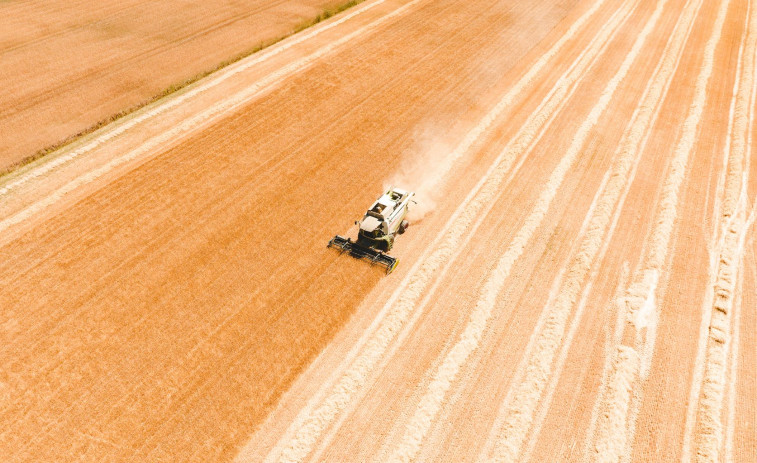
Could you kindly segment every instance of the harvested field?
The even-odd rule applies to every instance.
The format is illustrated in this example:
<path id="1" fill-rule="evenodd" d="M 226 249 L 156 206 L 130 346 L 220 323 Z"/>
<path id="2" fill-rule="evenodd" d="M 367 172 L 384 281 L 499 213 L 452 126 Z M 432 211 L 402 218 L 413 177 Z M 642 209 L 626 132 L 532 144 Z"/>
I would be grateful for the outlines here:
<path id="1" fill-rule="evenodd" d="M 0 156 L 0 173 L 13 164 L 104 122 L 222 64 L 287 35 L 327 10 L 348 2 L 336 0 L 262 0 L 193 2 L 127 0 L 116 2 L 21 1 L 0 2 Z"/>
<path id="2" fill-rule="evenodd" d="M 0 179 L 0 452 L 10 461 L 138 461 L 333 462 L 400 461 L 751 462 L 757 460 L 757 336 L 756 163 L 752 163 L 757 99 L 757 7 L 752 0 L 557 0 L 537 2 L 462 0 L 370 0 L 239 62 Z M 412 225 L 390 252 L 402 261 L 392 275 L 325 248 L 333 234 L 357 233 L 351 222 L 391 183 L 418 192 Z"/>

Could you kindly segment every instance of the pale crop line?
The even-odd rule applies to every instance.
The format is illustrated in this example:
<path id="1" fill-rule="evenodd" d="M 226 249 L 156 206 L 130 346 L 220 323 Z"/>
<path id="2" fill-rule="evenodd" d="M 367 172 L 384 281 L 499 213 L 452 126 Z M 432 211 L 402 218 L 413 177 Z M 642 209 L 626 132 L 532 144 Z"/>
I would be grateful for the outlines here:
<path id="1" fill-rule="evenodd" d="M 706 372 L 698 412 L 707 416 L 699 416 L 699 433 L 704 432 L 710 438 L 717 437 L 711 434 L 716 429 L 720 429 L 721 425 L 708 424 L 702 425 L 703 419 L 708 421 L 719 420 L 721 410 L 713 410 L 714 406 L 721 407 L 723 398 L 725 384 L 719 382 L 726 377 L 726 357 L 731 338 L 730 334 L 731 316 L 736 290 L 735 286 L 743 270 L 738 262 L 742 260 L 744 238 L 748 229 L 746 218 L 746 195 L 742 193 L 742 199 L 737 206 L 733 219 L 724 224 L 728 234 L 724 237 L 718 270 L 718 278 L 715 285 L 715 294 L 710 301 L 713 309 L 710 315 L 709 338 L 707 345 Z M 708 392 L 707 385 L 722 386 Z M 709 446 L 711 451 L 717 451 L 722 445 Z M 734 257 L 739 257 L 738 261 L 734 262 Z M 743 177 L 746 181 L 746 172 Z"/>
<path id="2" fill-rule="evenodd" d="M 747 5 L 747 15 L 745 19 L 745 28 L 740 42 L 735 79 L 729 109 L 729 119 L 722 159 L 721 175 L 719 175 L 717 191 L 714 203 L 713 212 L 715 219 L 713 226 L 713 236 L 707 246 L 710 257 L 710 264 L 708 268 L 709 281 L 703 301 L 702 314 L 708 313 L 707 305 L 711 302 L 713 296 L 712 292 L 717 275 L 718 257 L 722 248 L 722 229 L 719 218 L 722 214 L 723 199 L 725 196 L 727 175 L 731 149 L 733 129 L 738 102 L 737 98 L 743 89 L 741 82 L 743 67 L 743 57 L 747 34 L 749 12 L 751 5 L 751 0 Z M 696 359 L 689 396 L 682 449 L 682 463 L 689 463 L 691 456 L 691 443 L 695 425 L 698 402 L 704 367 L 704 360 L 709 329 L 709 317 L 701 316 L 700 329 Z M 732 206 L 728 209 L 732 211 Z"/>
<path id="3" fill-rule="evenodd" d="M 612 332 L 608 329 L 604 345 L 604 353 L 605 359 L 611 359 L 614 348 L 621 342 L 626 318 L 625 314 L 620 306 L 610 307 L 606 311 L 609 318 L 615 308 L 615 323 Z M 595 435 L 600 411 L 601 401 L 595 400 L 593 406 L 589 425 L 583 447 L 581 459 L 581 463 L 587 463 L 589 459 L 591 444 Z M 628 283 L 630 270 L 628 261 L 624 261 L 620 278 L 614 292 L 612 301 L 620 301 Z M 598 390 L 601 395 L 602 385 L 607 384 L 611 373 L 610 369 L 611 365 L 609 361 L 605 360 Z"/>
<path id="4" fill-rule="evenodd" d="M 592 270 L 588 283 L 585 285 L 565 341 L 562 346 L 541 406 L 535 420 L 521 461 L 531 461 L 543 424 L 545 420 L 564 366 L 567 359 L 570 346 L 577 331 L 594 284 L 599 275 L 600 266 L 596 265 Z M 616 227 L 620 214 L 616 213 L 608 233 L 608 237 L 604 242 L 596 261 L 601 264 L 609 247 L 610 239 Z M 622 200 L 616 211 L 622 210 Z M 609 170 L 605 178 L 609 180 Z M 562 273 L 558 278 L 562 282 Z"/>
<path id="5" fill-rule="evenodd" d="M 739 273 L 739 280 L 737 284 L 739 289 L 734 302 L 733 319 L 734 326 L 733 329 L 730 365 L 728 408 L 728 417 L 726 429 L 725 458 L 726 463 L 734 461 L 733 453 L 735 426 L 736 428 L 736 404 L 739 367 L 740 327 L 743 298 L 743 292 L 746 270 L 745 261 L 747 257 L 744 252 L 740 265 L 745 271 Z M 755 219 L 757 212 L 757 203 L 753 203 L 749 219 L 749 224 L 754 225 Z M 752 274 L 752 282 L 757 281 L 757 273 L 754 265 L 749 267 Z M 752 259 L 754 262 L 754 253 L 751 252 Z M 753 237 L 748 240 L 753 240 Z"/>
<path id="6" fill-rule="evenodd" d="M 161 145 L 177 139 L 199 126 L 208 122 L 222 114 L 242 106 L 252 99 L 267 91 L 285 77 L 301 70 L 336 49 L 368 31 L 401 14 L 424 0 L 414 0 L 365 26 L 332 42 L 315 52 L 283 67 L 236 94 L 232 97 L 212 106 L 204 111 L 183 122 L 177 126 L 150 139 L 138 147 L 114 159 L 102 166 L 86 173 L 69 182 L 42 199 L 0 222 L 0 233 L 21 222 L 58 201 L 65 195 L 85 184 L 90 183 L 115 168 L 149 153 Z"/>
<path id="7" fill-rule="evenodd" d="M 706 100 L 706 91 L 712 73 L 715 49 L 721 38 L 726 15 L 730 2 L 724 0 L 720 5 L 712 34 L 706 43 L 702 65 L 696 80 L 694 101 L 690 105 L 680 138 L 675 146 L 668 176 L 663 186 L 662 194 L 649 241 L 650 246 L 646 251 L 640 267 L 635 271 L 631 284 L 626 292 L 627 312 L 631 324 L 638 333 L 650 322 L 654 322 L 658 316 L 658 310 L 654 305 L 648 319 L 643 318 L 644 306 L 653 300 L 658 275 L 662 271 L 668 256 L 671 238 L 677 215 L 678 196 L 685 177 L 690 156 L 693 150 Z M 603 394 L 604 412 L 600 419 L 594 458 L 599 461 L 619 461 L 633 437 L 627 429 L 632 392 L 636 397 L 642 396 L 639 390 L 641 370 L 651 361 L 655 341 L 654 330 L 650 331 L 644 346 L 640 346 L 641 352 L 633 347 L 624 345 L 618 346 L 613 361 L 612 374 Z"/>
<path id="8" fill-rule="evenodd" d="M 312 436 L 313 431 L 319 435 L 339 411 L 349 400 L 355 389 L 363 383 L 376 361 L 375 357 L 380 356 L 390 339 L 385 339 L 404 327 L 402 325 L 438 267 L 449 262 L 448 258 L 458 246 L 455 242 L 475 215 L 474 211 L 484 206 L 491 207 L 490 203 L 476 196 L 491 196 L 513 163 L 514 159 L 503 159 L 502 153 L 453 214 L 437 236 L 433 244 L 391 297 L 369 329 L 335 372 L 339 380 L 328 381 L 329 391 L 328 397 L 322 388 L 317 394 L 318 401 L 311 400 L 298 415 L 283 437 L 270 453 L 266 461 L 275 461 L 280 453 L 289 452 L 283 459 L 296 460 L 306 457 L 317 438 Z M 535 77 L 575 34 L 578 29 L 599 9 L 605 0 L 597 0 L 569 29 L 531 68 L 469 135 L 456 151 L 458 156 L 472 145 L 476 139 Z M 541 119 L 532 117 L 530 121 L 538 125 Z M 306 439 L 307 450 L 302 448 L 302 440 Z M 296 455 L 292 455 L 292 449 L 299 449 Z M 341 374 L 351 366 L 352 371 Z M 554 88 L 548 97 L 555 93 Z"/>
<path id="9" fill-rule="evenodd" d="M 725 460 L 729 462 L 733 461 L 733 451 L 736 416 L 736 403 L 738 372 L 738 356 L 740 344 L 740 329 L 742 302 L 742 296 L 745 272 L 740 272 L 738 286 L 739 290 L 736 294 L 736 299 L 734 303 L 733 318 L 733 331 L 731 345 L 731 354 L 730 369 L 731 375 L 729 379 L 728 418 L 726 427 Z M 750 103 L 750 120 L 755 121 L 755 99 L 757 99 L 757 79 L 753 79 L 752 100 Z M 746 157 L 746 161 L 745 172 L 751 172 L 751 151 L 753 144 L 753 131 L 750 129 L 747 144 L 750 150 L 750 155 Z M 748 220 L 749 224 L 754 225 L 757 212 L 757 203 L 753 198 L 752 203 L 750 216 Z M 742 261 L 739 265 L 745 270 L 745 263 L 746 255 L 742 254 Z M 753 238 L 749 240 L 752 242 Z"/>
<path id="10" fill-rule="evenodd" d="M 733 307 L 733 329 L 731 341 L 731 356 L 729 364 L 728 405 L 724 458 L 724 462 L 734 462 L 733 452 L 734 438 L 736 420 L 736 401 L 738 374 L 738 362 L 740 327 L 740 322 L 743 286 L 745 272 L 741 272 L 737 283 L 739 290 L 736 295 Z M 745 270 L 744 262 L 745 256 L 742 255 L 742 262 L 738 265 Z"/>
<path id="11" fill-rule="evenodd" d="M 659 273 L 654 271 L 654 283 L 651 287 L 647 301 L 648 320 L 640 321 L 644 324 L 636 326 L 646 326 L 646 332 L 643 336 L 641 330 L 636 331 L 635 342 L 635 350 L 640 353 L 639 365 L 637 374 L 639 383 L 645 383 L 650 373 L 660 316 L 660 312 L 654 302 L 654 298 L 658 283 Z M 633 388 L 628 411 L 625 446 L 619 463 L 631 463 L 633 439 L 636 430 L 637 418 L 642 404 L 643 394 L 641 388 Z M 640 313 L 636 320 L 644 318 Z"/>
<path id="12" fill-rule="evenodd" d="M 514 264 L 524 250 L 536 230 L 540 226 L 568 172 L 575 162 L 583 145 L 609 103 L 617 87 L 627 73 L 646 39 L 647 34 L 642 33 L 616 74 L 609 82 L 598 102 L 593 108 L 587 119 L 581 126 L 566 153 L 550 176 L 532 211 L 504 254 L 498 261 L 496 268 L 488 276 L 475 307 L 470 315 L 470 319 L 457 343 L 449 351 L 436 372 L 406 428 L 402 441 L 396 449 L 389 461 L 409 461 L 414 459 L 431 425 L 439 411 L 448 391 L 460 370 L 472 353 L 478 346 L 487 326 L 498 295 Z M 605 24 L 598 35 L 601 39 L 598 45 L 603 53 L 612 38 L 618 31 L 634 9 L 627 3 L 613 19 Z"/>
<path id="13" fill-rule="evenodd" d="M 679 66 L 685 43 L 692 30 L 696 11 L 701 7 L 701 1 L 695 10 L 691 10 L 691 15 L 687 18 L 683 13 L 674 31 L 669 38 L 660 60 L 645 90 L 640 103 L 637 107 L 632 118 L 633 122 L 625 134 L 621 145 L 630 144 L 626 151 L 643 152 L 653 127 L 659 116 L 661 108 L 675 74 Z M 616 388 L 627 383 L 612 379 L 613 372 L 612 353 L 607 351 L 598 396 L 593 406 L 592 416 L 584 447 L 583 461 L 596 456 L 592 449 L 592 444 L 595 440 L 600 442 L 613 432 L 606 426 L 598 430 L 600 419 L 607 425 L 610 418 L 607 413 L 599 414 L 606 406 L 601 399 L 608 394 L 607 390 L 611 389 L 627 398 L 626 391 Z M 626 316 L 624 309 L 626 304 L 624 291 L 614 296 L 612 306 L 618 311 L 618 317 L 622 317 L 623 323 L 618 323 L 615 328 L 616 334 L 613 339 L 613 345 L 618 345 L 621 339 Z M 625 371 L 630 374 L 633 369 L 626 365 Z M 684 12 L 688 10 L 691 0 L 684 7 Z M 621 452 L 620 447 L 616 447 L 615 455 Z M 621 359 L 626 359 L 629 355 L 622 355 Z M 599 437 L 599 433 L 604 433 L 604 438 Z M 629 137 L 636 139 L 629 142 Z M 603 444 L 606 452 L 607 443 Z M 680 32 L 685 29 L 683 36 Z"/>
<path id="14" fill-rule="evenodd" d="M 717 218 L 722 230 L 722 243 L 719 247 L 720 252 L 717 261 L 717 278 L 713 286 L 710 300 L 702 317 L 709 320 L 709 331 L 705 346 L 704 375 L 701 382 L 694 439 L 696 447 L 696 461 L 701 462 L 720 461 L 724 435 L 722 420 L 722 412 L 727 376 L 728 351 L 730 342 L 733 304 L 736 282 L 742 271 L 744 241 L 749 225 L 747 219 L 749 170 L 744 168 L 751 155 L 750 137 L 752 124 L 750 107 L 754 101 L 756 37 L 754 33 L 757 22 L 757 15 L 751 12 L 751 1 L 747 7 L 746 42 L 746 59 L 743 73 L 744 85 L 738 88 L 733 129 L 728 135 L 734 137 L 728 153 L 728 166 L 724 192 L 722 216 Z"/>
<path id="15" fill-rule="evenodd" d="M 548 304 L 542 312 L 546 318 L 543 329 L 525 355 L 528 359 L 523 380 L 513 384 L 507 397 L 511 400 L 502 403 L 497 421 L 502 427 L 495 426 L 489 437 L 495 439 L 492 461 L 514 461 L 520 456 L 524 442 L 532 427 L 535 414 L 549 381 L 556 355 L 563 342 L 568 319 L 582 289 L 582 285 L 604 243 L 602 239 L 613 221 L 614 207 L 622 195 L 630 172 L 634 165 L 634 155 L 623 152 L 620 161 L 614 165 L 614 171 L 606 190 L 602 191 L 597 209 L 592 216 L 587 234 L 570 263 L 560 291 L 552 307 Z M 617 86 L 624 78 L 646 42 L 647 38 L 656 25 L 665 2 L 659 4 L 637 39 L 631 51 L 592 113 L 585 132 L 575 139 L 568 156 L 576 156 L 590 130 L 606 109 Z"/>
<path id="16" fill-rule="evenodd" d="M 727 376 L 728 350 L 731 339 L 731 315 L 736 282 L 743 269 L 740 265 L 743 261 L 742 257 L 746 233 L 749 225 L 746 219 L 746 205 L 739 204 L 725 239 L 719 267 L 709 331 L 705 369 L 698 405 L 696 432 L 694 439 L 696 446 L 696 461 L 701 462 L 715 462 L 720 460 L 724 434 L 722 420 L 722 412 Z"/>
<path id="17" fill-rule="evenodd" d="M 649 128 L 653 125 L 659 114 L 661 98 L 667 92 L 670 82 L 665 80 L 663 76 L 672 76 L 677 68 L 683 48 L 684 43 L 690 32 L 693 24 L 693 17 L 688 23 L 688 28 L 679 44 L 677 54 L 671 55 L 670 51 L 676 37 L 681 39 L 680 32 L 681 24 L 686 24 L 682 17 L 676 27 L 676 32 L 669 37 L 665 50 L 655 70 L 654 77 L 647 86 L 643 95 L 641 104 L 637 106 L 632 117 L 632 122 L 623 137 L 618 149 L 624 152 L 644 151 L 639 148 L 645 146 L 650 133 Z M 520 382 L 521 371 L 525 369 L 529 357 L 524 357 L 514 376 L 514 383 Z M 503 403 L 510 403 L 514 401 L 512 389 Z M 499 417 L 493 428 L 495 430 L 501 427 L 500 421 L 504 420 L 504 417 Z M 535 341 L 535 333 L 534 340 L 530 341 L 526 352 L 532 351 Z M 599 407 L 595 402 L 595 410 Z M 541 317 L 546 317 L 545 311 Z M 606 365 L 605 371 L 610 367 Z"/>
<path id="18" fill-rule="evenodd" d="M 561 347 L 561 351 L 555 366 L 547 393 L 541 403 L 541 411 L 533 428 L 527 450 L 523 457 L 523 461 L 530 461 L 544 419 L 545 419 L 571 345 L 582 319 L 582 315 L 595 282 L 599 275 L 599 271 L 617 227 L 627 196 L 634 181 L 642 156 L 643 150 L 635 149 L 633 150 L 621 150 L 620 154 L 636 153 L 630 169 L 624 169 L 626 160 L 621 156 L 615 155 L 618 160 L 613 168 L 608 171 L 602 184 L 595 197 L 595 201 L 599 201 L 601 195 L 605 190 L 610 178 L 616 179 L 625 178 L 624 186 L 614 207 L 611 223 L 605 233 L 599 253 L 594 260 L 595 264 L 591 272 L 589 280 L 582 292 L 578 305 L 566 338 Z M 611 343 L 607 343 L 608 347 L 618 343 L 622 334 L 622 318 L 618 318 Z M 627 262 L 622 271 L 627 277 L 628 271 Z M 642 145 L 646 144 L 649 134 L 647 129 L 647 134 Z M 627 284 L 622 278 L 620 286 Z M 582 232 L 579 236 L 587 240 Z"/>
<path id="19" fill-rule="evenodd" d="M 750 24 L 751 0 L 747 4 L 747 10 L 742 38 L 740 42 L 735 80 L 730 103 L 729 118 L 723 155 L 723 166 L 718 183 L 720 187 L 716 199 L 719 206 L 713 210 L 715 242 L 709 245 L 711 260 L 709 268 L 710 279 L 703 302 L 700 333 L 693 377 L 689 397 L 682 452 L 684 463 L 691 459 L 691 447 L 700 406 L 700 394 L 704 379 L 707 352 L 711 350 L 708 345 L 709 325 L 712 319 L 712 308 L 722 252 L 729 226 L 728 223 L 735 210 L 734 195 L 739 196 L 735 190 L 740 180 L 744 157 L 746 130 L 748 118 L 748 103 L 753 97 L 749 97 L 749 79 L 754 71 L 754 56 L 744 58 L 745 47 L 752 39 L 754 28 Z"/>
<path id="20" fill-rule="evenodd" d="M 110 126 L 94 139 L 64 155 L 59 156 L 41 164 L 13 181 L 0 188 L 0 196 L 4 195 L 23 184 L 46 173 L 120 135 L 137 125 L 151 118 L 177 106 L 190 99 L 218 85 L 226 80 L 299 44 L 319 34 L 335 27 L 385 2 L 385 0 L 375 0 L 366 3 L 335 20 L 313 28 L 280 43 L 263 52 L 254 54 L 214 75 L 214 77 L 184 93 L 168 99 L 162 100 L 129 118 Z"/>

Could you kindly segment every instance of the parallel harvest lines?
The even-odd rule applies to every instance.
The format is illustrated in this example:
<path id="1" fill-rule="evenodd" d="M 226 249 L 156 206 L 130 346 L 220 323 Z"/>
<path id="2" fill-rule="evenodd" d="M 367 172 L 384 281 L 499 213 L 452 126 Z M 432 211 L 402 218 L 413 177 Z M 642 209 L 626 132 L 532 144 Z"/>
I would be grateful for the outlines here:
<path id="1" fill-rule="evenodd" d="M 673 77 L 677 72 L 684 49 L 684 45 L 691 33 L 697 10 L 701 7 L 701 0 L 695 9 L 689 9 L 689 15 L 686 19 L 682 17 L 676 29 L 669 39 L 660 61 L 644 92 L 641 100 L 634 112 L 631 124 L 620 145 L 623 152 L 630 153 L 638 152 L 640 157 L 647 144 L 651 129 L 658 120 L 662 106 L 671 84 Z M 602 453 L 608 449 L 599 450 L 596 443 L 591 444 L 597 431 L 599 412 L 602 412 L 603 429 L 607 431 L 607 424 L 608 416 L 601 401 L 596 401 L 589 426 L 586 453 L 591 448 L 593 452 L 585 454 L 587 458 L 595 452 Z M 621 339 L 626 316 L 624 312 L 625 302 L 625 294 L 621 293 L 613 298 L 614 303 L 611 309 L 615 309 L 618 313 L 618 321 L 612 342 L 613 346 L 619 344 Z M 602 377 L 602 384 L 610 384 L 609 379 L 611 364 L 606 361 Z M 626 385 L 615 379 L 609 387 L 621 394 Z M 619 455 L 625 449 L 617 448 L 615 454 Z M 607 439 L 598 438 L 598 442 L 607 442 Z M 692 2 L 688 2 L 684 8 L 689 8 Z M 609 352 L 607 358 L 613 357 Z"/>
<path id="2" fill-rule="evenodd" d="M 628 446 L 633 436 L 635 407 L 641 396 L 640 388 L 648 370 L 654 350 L 657 317 L 659 313 L 654 301 L 659 277 L 665 266 L 676 221 L 680 190 L 686 176 L 688 163 L 696 141 L 702 114 L 707 99 L 706 90 L 712 74 L 715 50 L 720 40 L 730 1 L 726 0 L 720 3 L 712 34 L 705 45 L 703 61 L 696 80 L 694 99 L 688 111 L 680 137 L 675 146 L 667 177 L 664 183 L 659 205 L 655 214 L 654 225 L 645 247 L 643 259 L 633 275 L 631 283 L 625 292 L 624 300 L 615 302 L 619 308 L 625 305 L 628 322 L 625 328 L 632 334 L 633 346 L 622 344 L 617 347 L 610 361 L 612 374 L 602 386 L 600 394 L 603 412 L 600 416 L 595 438 L 593 460 L 614 463 L 628 452 Z"/>
<path id="3" fill-rule="evenodd" d="M 350 354 L 356 356 L 345 368 L 346 372 L 330 386 L 332 392 L 318 401 L 319 405 L 311 404 L 298 416 L 283 439 L 269 455 L 268 460 L 301 461 L 310 454 L 318 438 L 346 406 L 364 383 L 399 332 L 404 329 L 408 319 L 413 313 L 421 297 L 438 270 L 449 263 L 454 254 L 459 252 L 461 241 L 468 238 L 471 234 L 466 232 L 484 209 L 491 206 L 491 200 L 498 194 L 500 185 L 514 164 L 517 153 L 509 151 L 500 155 L 486 174 L 458 208 L 437 236 L 436 242 L 429 247 L 435 251 L 420 261 L 383 309 L 374 331 L 358 345 L 360 354 Z M 554 116 L 560 103 L 564 104 L 566 92 L 582 75 L 601 51 L 602 41 L 595 38 L 593 47 L 584 50 L 568 72 L 572 78 L 562 77 L 557 86 L 550 94 L 542 105 L 523 127 L 519 138 L 534 139 L 549 118 Z M 590 8 L 552 49 L 539 60 L 538 69 L 542 68 L 563 45 L 597 10 L 604 1 L 598 1 Z M 510 100 L 536 76 L 533 72 L 526 75 L 501 101 Z M 559 93 L 561 98 L 551 98 L 554 93 Z M 504 108 L 499 103 L 496 108 Z M 481 131 L 475 128 L 474 133 Z"/>
<path id="4" fill-rule="evenodd" d="M 742 77 L 744 65 L 744 49 L 748 38 L 749 16 L 752 6 L 750 0 L 747 4 L 745 20 L 745 28 L 739 46 L 733 90 L 731 96 L 728 123 L 723 151 L 721 171 L 719 177 L 712 210 L 712 215 L 714 222 L 708 244 L 708 249 L 710 256 L 710 264 L 708 269 L 709 279 L 703 304 L 703 314 L 710 314 L 713 297 L 712 293 L 717 277 L 718 258 L 722 247 L 722 236 L 725 229 L 722 225 L 721 220 L 726 188 L 726 181 L 734 181 L 728 174 L 729 161 L 734 160 L 729 154 L 731 150 L 731 145 L 734 140 L 733 131 L 736 109 L 739 104 L 738 98 L 743 90 Z M 692 455 L 691 449 L 694 431 L 697 419 L 697 411 L 703 376 L 710 317 L 706 315 L 701 318 L 698 345 L 694 366 L 693 376 L 689 395 L 682 453 L 682 463 L 689 463 Z M 726 207 L 732 211 L 733 207 Z"/>
<path id="5" fill-rule="evenodd" d="M 533 82 L 546 65 L 576 33 L 589 17 L 597 11 L 604 0 L 593 4 L 589 10 L 570 26 L 563 36 L 544 54 L 538 59 L 518 81 L 487 114 L 465 137 L 461 143 L 449 154 L 448 158 L 456 160 L 474 148 L 480 141 L 493 122 L 507 109 L 529 84 Z M 350 363 L 352 363 L 369 338 L 376 330 L 390 308 L 395 302 L 408 283 L 408 279 L 413 275 L 419 266 L 420 262 L 413 267 L 405 279 L 398 285 L 398 289 L 392 294 L 387 303 L 376 317 L 368 330 L 364 334 L 341 363 L 337 371 L 344 371 Z M 444 168 L 439 170 L 440 176 L 432 186 L 425 182 L 421 188 L 428 190 L 434 187 L 441 187 L 441 183 L 448 179 L 443 177 L 449 172 L 454 163 L 445 158 L 442 162 L 444 163 Z M 331 382 L 321 388 L 321 392 L 334 386 Z M 471 228 L 472 232 L 478 228 L 478 222 Z M 429 292 L 434 292 L 437 285 L 433 285 Z M 308 413 L 312 412 L 311 407 L 307 407 Z M 445 275 L 446 267 L 440 275 Z M 302 424 L 300 418 L 299 423 L 296 427 Z M 486 215 L 487 208 L 482 215 Z M 464 242 L 468 242 L 470 235 Z M 420 308 L 426 303 L 422 302 Z M 456 260 L 455 256 L 450 260 Z"/>
<path id="6" fill-rule="evenodd" d="M 578 157 L 581 149 L 600 117 L 606 109 L 620 82 L 624 79 L 641 50 L 660 16 L 662 4 L 655 12 L 637 39 L 615 75 L 611 79 L 587 118 L 579 129 L 565 155 L 550 176 L 532 211 L 506 251 L 488 277 L 481 292 L 480 297 L 460 338 L 447 354 L 436 372 L 405 430 L 403 440 L 395 450 L 391 461 L 408 461 L 413 459 L 417 453 L 423 440 L 441 407 L 448 391 L 457 374 L 473 351 L 477 349 L 504 283 L 509 276 L 513 265 L 523 252 L 535 231 L 540 226 L 568 172 Z M 629 9 L 621 16 L 628 17 L 633 10 Z M 620 28 L 618 24 L 612 24 L 613 29 Z"/>
<path id="7" fill-rule="evenodd" d="M 640 158 L 640 146 L 645 142 L 650 124 L 648 112 L 640 117 L 638 107 L 616 153 L 609 182 L 598 194 L 599 201 L 588 226 L 588 230 L 576 254 L 570 262 L 556 299 L 549 301 L 543 311 L 541 320 L 524 357 L 527 363 L 521 363 L 514 377 L 519 378 L 508 393 L 490 439 L 494 447 L 493 456 L 496 461 L 514 461 L 520 455 L 522 446 L 532 426 L 532 420 L 554 368 L 552 364 L 560 348 L 566 349 L 572 340 L 573 328 L 565 340 L 565 331 L 568 318 L 583 288 L 583 283 L 610 232 L 609 227 L 616 219 L 620 207 L 619 200 L 630 185 L 636 165 Z M 681 54 L 683 39 L 677 45 L 673 40 L 674 34 L 669 40 L 666 51 L 675 50 L 674 56 Z M 676 30 L 688 32 L 691 27 L 682 16 Z M 653 24 L 661 13 L 662 4 L 658 4 L 655 17 L 648 25 Z M 574 317 L 579 318 L 581 314 L 577 312 Z M 649 87 L 644 98 L 649 96 Z M 665 53 L 661 63 L 665 60 Z"/>
<path id="8" fill-rule="evenodd" d="M 703 317 L 709 320 L 708 336 L 705 342 L 704 375 L 701 381 L 694 437 L 696 462 L 714 462 L 722 460 L 725 433 L 722 420 L 725 392 L 727 385 L 728 359 L 729 349 L 737 349 L 732 343 L 732 327 L 740 322 L 733 315 L 736 284 L 743 269 L 743 255 L 745 239 L 749 225 L 749 200 L 747 192 L 748 186 L 749 165 L 752 149 L 750 128 L 754 125 L 753 115 L 755 96 L 755 54 L 757 50 L 757 15 L 750 1 L 747 8 L 746 38 L 740 48 L 738 69 L 742 71 L 736 78 L 733 106 L 728 128 L 730 143 L 726 144 L 725 156 L 727 163 L 721 211 L 715 211 L 721 217 L 715 217 L 720 239 L 716 246 L 716 276 Z"/>
<path id="9" fill-rule="evenodd" d="M 0 423 L 0 445 L 12 461 L 137 460 L 273 462 L 567 461 L 619 463 L 679 460 L 683 463 L 750 460 L 754 452 L 756 279 L 757 165 L 751 161 L 757 128 L 757 7 L 752 0 L 549 0 L 536 6 L 515 0 L 370 0 L 346 14 L 240 62 L 0 180 L 0 306 L 8 308 L 0 319 Z M 418 210 L 427 209 L 390 253 L 405 263 L 391 276 L 324 246 L 390 180 L 418 193 Z M 425 209 L 424 192 L 436 201 Z"/>

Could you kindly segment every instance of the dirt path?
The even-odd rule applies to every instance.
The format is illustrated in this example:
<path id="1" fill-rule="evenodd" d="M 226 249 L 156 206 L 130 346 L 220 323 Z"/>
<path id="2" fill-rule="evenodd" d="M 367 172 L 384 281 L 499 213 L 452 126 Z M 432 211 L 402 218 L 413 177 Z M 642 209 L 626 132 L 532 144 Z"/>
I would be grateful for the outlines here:
<path id="1" fill-rule="evenodd" d="M 0 304 L 0 387 L 0 450 L 16 461 L 420 461 L 752 461 L 755 456 L 755 202 L 757 179 L 751 151 L 754 136 L 757 9 L 751 0 L 520 2 L 372 0 L 146 109 L 0 181 Z M 411 227 L 392 251 L 402 262 L 391 276 L 324 248 L 331 235 L 343 233 L 378 192 L 392 182 L 418 191 L 419 205 Z"/>

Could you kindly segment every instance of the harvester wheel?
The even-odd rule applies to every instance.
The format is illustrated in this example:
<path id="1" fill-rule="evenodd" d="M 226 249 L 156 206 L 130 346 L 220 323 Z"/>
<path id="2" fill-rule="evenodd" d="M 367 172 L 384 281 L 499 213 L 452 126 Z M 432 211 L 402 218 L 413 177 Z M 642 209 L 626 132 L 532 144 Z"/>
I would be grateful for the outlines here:
<path id="1" fill-rule="evenodd" d="M 401 223 L 399 228 L 398 231 L 399 234 L 403 234 L 409 226 L 409 222 L 407 220 L 403 220 Z"/>
<path id="2" fill-rule="evenodd" d="M 392 247 L 393 247 L 394 237 L 394 236 L 389 235 L 391 236 L 387 236 L 387 238 L 385 242 L 385 249 L 383 249 L 387 252 L 391 251 Z"/>

